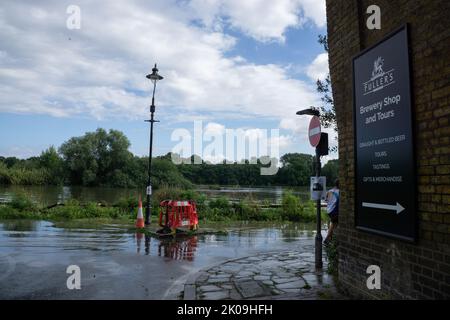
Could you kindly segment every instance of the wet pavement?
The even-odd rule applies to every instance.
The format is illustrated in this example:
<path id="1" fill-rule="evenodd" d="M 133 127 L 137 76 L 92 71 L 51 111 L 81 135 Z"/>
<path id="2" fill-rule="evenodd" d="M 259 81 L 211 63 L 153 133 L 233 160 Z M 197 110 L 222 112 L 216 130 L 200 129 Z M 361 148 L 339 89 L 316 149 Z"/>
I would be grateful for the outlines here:
<path id="1" fill-rule="evenodd" d="M 239 224 L 227 227 L 228 234 L 196 236 L 178 240 L 161 240 L 135 233 L 131 225 L 116 223 L 94 225 L 90 222 L 63 226 L 46 221 L 2 221 L 0 225 L 0 299 L 181 299 L 185 283 L 197 275 L 200 270 L 235 259 L 258 255 L 270 252 L 294 252 L 307 250 L 313 252 L 314 226 L 303 224 Z M 69 276 L 66 272 L 68 265 L 78 265 L 81 270 L 81 290 L 68 290 L 66 283 Z"/>
<path id="2" fill-rule="evenodd" d="M 213 267 L 200 271 L 186 282 L 184 292 L 184 300 L 215 300 L 272 299 L 344 299 L 337 291 L 332 277 L 325 272 L 315 270 L 313 248 L 308 244 L 304 244 L 300 250 L 265 253 L 243 258 L 230 260 Z M 324 271 L 328 267 L 325 262 Z"/>

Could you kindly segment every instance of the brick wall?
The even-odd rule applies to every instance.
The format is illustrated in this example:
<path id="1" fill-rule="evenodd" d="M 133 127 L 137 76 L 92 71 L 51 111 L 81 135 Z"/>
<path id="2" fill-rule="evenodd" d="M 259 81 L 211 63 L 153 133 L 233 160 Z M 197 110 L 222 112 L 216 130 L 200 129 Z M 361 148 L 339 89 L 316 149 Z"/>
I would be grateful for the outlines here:
<path id="1" fill-rule="evenodd" d="M 339 145 L 341 196 L 340 223 L 337 233 L 339 244 L 339 283 L 342 290 L 353 297 L 368 298 L 445 299 L 450 299 L 450 129 L 450 1 L 382 0 L 368 1 L 346 0 L 327 0 L 328 39 L 329 43 L 329 61 L 334 101 L 336 106 L 339 135 Z M 409 23 L 412 70 L 412 92 L 417 166 L 418 198 L 418 210 L 417 214 L 419 231 L 418 242 L 411 244 L 356 230 L 354 226 L 354 153 L 352 83 L 352 57 L 360 51 L 376 43 L 389 33 L 406 23 Z M 382 284 L 380 290 L 368 290 L 366 286 L 366 269 L 371 264 L 380 265 Z M 366 9 L 371 3 L 381 7 L 381 30 L 367 30 L 366 25 Z"/>

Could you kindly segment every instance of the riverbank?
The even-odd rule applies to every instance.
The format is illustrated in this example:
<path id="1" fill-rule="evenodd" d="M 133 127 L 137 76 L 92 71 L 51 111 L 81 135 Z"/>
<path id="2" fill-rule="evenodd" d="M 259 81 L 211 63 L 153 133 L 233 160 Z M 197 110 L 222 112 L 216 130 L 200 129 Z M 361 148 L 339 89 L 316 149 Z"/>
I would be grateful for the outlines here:
<path id="1" fill-rule="evenodd" d="M 310 201 L 300 202 L 297 196 L 288 191 L 283 193 L 281 204 L 273 207 L 268 203 L 262 203 L 250 198 L 244 198 L 235 203 L 226 197 L 221 197 L 214 199 L 209 199 L 203 194 L 191 190 L 183 191 L 175 189 L 158 190 L 154 197 L 152 215 L 155 219 L 158 214 L 158 204 L 163 199 L 191 199 L 196 202 L 200 222 L 213 221 L 278 221 L 311 222 L 315 220 L 316 214 L 314 203 Z M 112 204 L 91 202 L 83 203 L 73 199 L 50 206 L 44 206 L 34 202 L 24 194 L 14 195 L 11 201 L 0 205 L 0 219 L 19 219 L 50 220 L 54 221 L 80 219 L 119 219 L 133 221 L 136 217 L 138 202 L 135 197 L 121 198 Z"/>

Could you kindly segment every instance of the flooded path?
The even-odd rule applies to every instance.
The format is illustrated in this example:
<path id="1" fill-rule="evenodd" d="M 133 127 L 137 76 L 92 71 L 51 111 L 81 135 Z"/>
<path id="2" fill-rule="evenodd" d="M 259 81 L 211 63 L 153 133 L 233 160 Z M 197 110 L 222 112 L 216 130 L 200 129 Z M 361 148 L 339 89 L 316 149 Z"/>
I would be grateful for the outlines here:
<path id="1" fill-rule="evenodd" d="M 60 225 L 45 221 L 2 221 L 0 225 L 0 299 L 177 299 L 187 278 L 201 269 L 230 259 L 249 256 L 265 252 L 291 250 L 314 251 L 314 225 L 289 223 L 283 224 L 245 224 L 227 225 L 228 235 L 204 235 L 178 240 L 161 240 L 134 233 L 132 225 L 120 224 L 108 224 L 91 226 L 86 223 L 78 225 Z M 66 284 L 67 279 L 70 275 L 65 272 L 68 265 L 78 265 L 81 270 L 81 290 L 68 290 Z"/>

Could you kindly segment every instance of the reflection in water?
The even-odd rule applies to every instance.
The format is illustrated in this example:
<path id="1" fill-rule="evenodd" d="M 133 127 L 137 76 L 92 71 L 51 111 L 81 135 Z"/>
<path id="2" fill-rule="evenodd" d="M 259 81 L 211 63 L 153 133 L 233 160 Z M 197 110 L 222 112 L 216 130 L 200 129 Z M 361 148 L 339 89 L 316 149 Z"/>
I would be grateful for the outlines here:
<path id="1" fill-rule="evenodd" d="M 155 241 L 158 241 L 157 254 L 159 256 L 169 258 L 176 260 L 182 260 L 193 261 L 195 252 L 197 247 L 197 236 L 186 238 L 161 239 Z M 142 250 L 142 243 L 144 238 L 145 255 L 150 255 L 150 249 L 151 237 L 139 232 L 135 232 L 136 244 L 136 252 L 139 254 Z"/>
<path id="2" fill-rule="evenodd" d="M 283 193 L 287 188 L 279 186 L 261 187 L 238 187 L 236 188 L 228 186 L 220 186 L 216 188 L 205 185 L 198 185 L 197 188 L 198 191 L 206 194 L 209 198 L 213 199 L 218 197 L 225 196 L 234 201 L 245 198 L 249 198 L 258 201 L 268 200 L 270 202 L 277 203 L 281 203 Z M 299 196 L 302 201 L 305 201 L 309 199 L 309 187 L 289 187 L 293 194 Z"/>
<path id="3" fill-rule="evenodd" d="M 150 254 L 150 243 L 151 237 L 148 235 L 146 235 L 145 238 L 145 254 L 148 255 Z"/>
<path id="4" fill-rule="evenodd" d="M 158 246 L 158 256 L 162 256 L 176 260 L 182 260 L 193 261 L 195 256 L 195 252 L 197 247 L 197 236 L 193 236 L 185 239 L 179 239 L 161 240 Z"/>
<path id="5" fill-rule="evenodd" d="M 34 221 L 30 220 L 6 220 L 0 224 L 0 230 L 11 231 L 21 232 L 28 231 L 36 231 L 37 225 L 38 224 Z M 9 236 L 11 236 L 15 233 L 8 233 Z M 25 234 L 27 233 L 23 233 L 21 234 Z"/>
<path id="6" fill-rule="evenodd" d="M 144 235 L 142 233 L 138 232 L 135 233 L 136 241 L 137 253 L 140 253 L 141 249 L 141 247 L 142 239 Z"/>
<path id="7" fill-rule="evenodd" d="M 70 186 L 17 186 L 19 185 L 5 186 L 1 185 L 0 188 L 0 202 L 8 202 L 12 200 L 14 196 L 20 194 L 25 195 L 35 202 L 46 206 L 61 202 L 65 202 L 70 199 L 76 199 L 82 203 L 89 202 L 100 202 L 113 203 L 122 197 L 138 196 L 139 190 L 135 189 L 112 188 L 104 187 L 92 187 Z"/>

